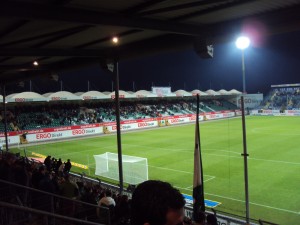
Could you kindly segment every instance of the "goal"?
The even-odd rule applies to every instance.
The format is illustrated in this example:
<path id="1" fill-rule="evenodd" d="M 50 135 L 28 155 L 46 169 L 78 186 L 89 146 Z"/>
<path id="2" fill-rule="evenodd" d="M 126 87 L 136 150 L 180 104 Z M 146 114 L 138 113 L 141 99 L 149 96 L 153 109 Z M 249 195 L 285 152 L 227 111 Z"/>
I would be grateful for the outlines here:
<path id="1" fill-rule="evenodd" d="M 132 184 L 135 185 L 147 180 L 148 180 L 148 167 L 147 158 L 136 157 L 134 156 L 122 155 L 123 178 L 123 181 L 128 184 Z M 107 152 L 100 155 L 94 155 L 95 163 L 96 164 L 95 175 L 96 175 L 119 181 L 119 173 L 118 158 L 118 154 Z"/>

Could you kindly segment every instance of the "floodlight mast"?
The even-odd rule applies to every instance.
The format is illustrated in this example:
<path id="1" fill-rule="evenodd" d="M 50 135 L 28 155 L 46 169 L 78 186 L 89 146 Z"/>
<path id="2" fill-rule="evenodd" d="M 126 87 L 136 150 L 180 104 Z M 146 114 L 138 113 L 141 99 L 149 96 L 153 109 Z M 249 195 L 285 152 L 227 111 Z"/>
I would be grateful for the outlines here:
<path id="1" fill-rule="evenodd" d="M 249 204 L 249 198 L 248 177 L 248 166 L 247 157 L 249 156 L 247 152 L 246 130 L 245 112 L 244 103 L 244 97 L 246 94 L 245 72 L 245 70 L 244 50 L 249 47 L 250 43 L 250 39 L 246 36 L 242 36 L 236 39 L 236 47 L 242 50 L 242 68 L 243 88 L 243 94 L 241 97 L 241 104 L 242 118 L 243 138 L 243 151 L 242 155 L 244 159 L 244 169 L 245 189 L 245 194 L 246 220 L 246 224 L 248 225 L 250 221 Z"/>
<path id="2" fill-rule="evenodd" d="M 243 87 L 243 94 L 246 94 L 246 89 L 245 72 L 245 65 L 244 54 L 244 50 L 249 47 L 250 43 L 250 39 L 249 38 L 245 36 L 242 36 L 238 38 L 237 39 L 235 43 L 237 48 L 240 49 L 241 49 L 242 53 L 242 71 Z"/>

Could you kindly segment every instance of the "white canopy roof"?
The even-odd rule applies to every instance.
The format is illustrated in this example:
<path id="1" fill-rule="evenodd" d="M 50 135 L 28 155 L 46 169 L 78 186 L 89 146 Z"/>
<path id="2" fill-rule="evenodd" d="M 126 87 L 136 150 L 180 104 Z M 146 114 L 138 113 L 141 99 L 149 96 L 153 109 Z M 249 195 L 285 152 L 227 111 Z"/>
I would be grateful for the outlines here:
<path id="1" fill-rule="evenodd" d="M 192 96 L 192 94 L 184 90 L 178 90 L 176 91 L 175 92 L 176 96 L 183 96 L 181 97 L 186 96 Z"/>
<path id="2" fill-rule="evenodd" d="M 14 93 L 6 96 L 7 102 L 19 102 L 42 101 L 50 101 L 71 100 L 82 100 L 105 99 L 115 99 L 115 92 L 103 92 L 95 91 L 81 92 L 77 92 L 74 94 L 70 92 L 64 91 L 60 91 L 55 93 L 51 92 L 41 95 L 34 92 L 30 92 Z M 162 95 L 158 95 L 146 90 L 140 90 L 132 94 L 126 91 L 120 90 L 119 93 L 120 98 L 148 98 L 163 97 L 190 96 L 194 96 L 198 94 L 201 96 L 205 96 L 210 95 L 210 96 L 225 95 L 239 95 L 243 93 L 234 89 L 227 91 L 223 89 L 216 91 L 210 89 L 205 92 L 195 89 L 191 93 L 181 89 L 174 92 L 167 94 Z M 4 100 L 0 94 L 0 99 Z"/>
<path id="3" fill-rule="evenodd" d="M 77 95 L 75 96 L 80 96 L 86 92 L 77 92 L 73 94 Z"/>
<path id="4" fill-rule="evenodd" d="M 209 95 L 214 95 L 212 96 L 219 95 L 221 94 L 211 89 L 210 89 L 206 91 L 205 92 Z"/>
<path id="5" fill-rule="evenodd" d="M 194 97 L 196 95 L 199 94 L 199 96 L 207 96 L 208 94 L 199 90 L 196 89 L 191 92 Z"/>
<path id="6" fill-rule="evenodd" d="M 107 99 L 111 98 L 109 96 L 102 93 L 103 92 L 95 91 L 87 91 L 89 92 L 82 93 L 80 96 L 81 98 L 85 100 L 92 99 Z"/>
<path id="7" fill-rule="evenodd" d="M 53 92 L 50 92 L 42 94 L 44 97 L 49 97 L 52 93 L 53 95 Z"/>
<path id="8" fill-rule="evenodd" d="M 237 89 L 233 89 L 228 92 L 231 94 L 242 94 L 242 92 L 235 90 Z"/>
<path id="9" fill-rule="evenodd" d="M 48 98 L 50 101 L 54 101 L 69 100 L 81 100 L 82 98 L 70 92 L 64 91 L 58 91 L 60 92 L 56 92 L 49 95 Z"/>
<path id="10" fill-rule="evenodd" d="M 157 95 L 152 93 L 149 91 L 144 90 L 140 90 L 134 93 L 134 94 L 136 98 L 145 98 L 158 97 Z"/>
<path id="11" fill-rule="evenodd" d="M 222 95 L 227 95 L 231 94 L 227 91 L 223 89 L 219 90 L 218 93 L 220 93 Z"/>
<path id="12" fill-rule="evenodd" d="M 37 93 L 33 92 L 22 92 L 20 93 L 16 93 L 6 96 L 6 102 L 24 102 L 41 101 L 47 101 L 47 98 Z"/>
<path id="13" fill-rule="evenodd" d="M 119 98 L 135 98 L 135 96 L 125 91 L 121 90 L 119 90 Z M 110 96 L 108 97 L 114 99 L 115 97 L 115 92 L 111 92 L 108 96 Z"/>

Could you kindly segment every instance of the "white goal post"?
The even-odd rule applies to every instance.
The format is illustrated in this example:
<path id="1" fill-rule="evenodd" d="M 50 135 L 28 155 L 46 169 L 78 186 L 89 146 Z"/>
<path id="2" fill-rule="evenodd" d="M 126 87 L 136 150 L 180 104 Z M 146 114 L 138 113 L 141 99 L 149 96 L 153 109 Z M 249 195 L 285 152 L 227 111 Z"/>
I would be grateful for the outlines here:
<path id="1" fill-rule="evenodd" d="M 148 180 L 148 165 L 147 158 L 143 158 L 134 156 L 122 155 L 123 176 L 123 180 L 125 183 L 135 185 L 147 180 Z M 95 175 L 96 175 L 119 181 L 119 173 L 118 158 L 118 154 L 108 152 L 98 155 L 94 155 L 95 163 L 96 164 Z"/>

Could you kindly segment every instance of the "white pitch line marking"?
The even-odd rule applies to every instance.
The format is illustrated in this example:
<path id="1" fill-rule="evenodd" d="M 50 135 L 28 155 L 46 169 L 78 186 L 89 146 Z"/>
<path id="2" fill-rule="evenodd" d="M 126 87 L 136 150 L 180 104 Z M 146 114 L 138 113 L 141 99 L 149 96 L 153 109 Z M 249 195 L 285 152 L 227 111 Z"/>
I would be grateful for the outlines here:
<path id="1" fill-rule="evenodd" d="M 249 157 L 248 159 L 251 160 L 255 160 L 264 161 L 278 163 L 282 163 L 296 165 L 300 165 L 300 163 L 294 162 L 289 162 L 285 161 L 275 160 L 261 159 Z"/>
<path id="2" fill-rule="evenodd" d="M 262 207 L 273 209 L 277 210 L 291 213 L 295 214 L 299 214 L 300 213 L 295 211 L 279 208 L 270 206 L 257 203 L 251 202 L 249 202 L 249 204 L 256 205 Z M 206 194 L 222 198 L 241 202 L 245 203 L 244 202 L 246 201 L 242 200 L 236 199 L 224 196 L 212 194 L 210 193 L 204 193 Z"/>
<path id="3" fill-rule="evenodd" d="M 295 165 L 300 165 L 300 163 L 294 162 L 283 161 L 275 160 L 262 159 L 250 157 L 247 159 L 252 160 L 264 161 L 268 162 L 281 163 Z M 222 157 L 227 157 L 239 159 L 243 159 L 242 158 L 241 156 L 231 156 L 219 154 L 209 153 L 204 149 L 203 151 L 203 155 L 210 155 Z M 163 148 L 159 148 L 157 149 L 162 149 L 170 151 L 179 152 L 191 153 L 190 152 L 190 150 L 186 149 L 175 149 Z M 240 153 L 232 151 L 223 150 L 219 150 L 215 149 L 213 150 L 227 152 L 239 155 L 243 152 Z M 146 146 L 141 146 L 144 147 L 148 147 Z M 193 160 L 192 157 L 191 160 Z M 122 144 L 125 145 L 127 144 Z M 134 146 L 136 145 L 131 145 Z"/>
<path id="4" fill-rule="evenodd" d="M 150 167 L 160 169 L 173 171 L 178 172 L 190 174 L 192 174 L 194 173 L 180 170 L 173 169 L 162 167 L 160 167 L 148 165 L 148 167 Z"/>
<path id="5" fill-rule="evenodd" d="M 242 153 L 233 151 L 225 150 L 210 148 L 205 148 L 201 151 L 204 151 L 202 152 L 206 154 L 207 151 L 217 151 L 230 153 L 239 155 Z"/>
<path id="6" fill-rule="evenodd" d="M 272 209 L 285 212 L 291 213 L 299 215 L 300 213 L 300 212 L 298 212 L 290 210 L 274 207 L 270 206 L 257 203 L 251 202 L 248 203 L 254 205 L 258 206 Z M 205 194 L 218 197 L 225 199 L 241 202 L 245 203 L 245 201 L 243 200 L 233 198 L 220 195 L 213 194 L 205 192 Z M 182 189 L 192 191 L 192 189 L 190 188 L 185 188 L 177 186 L 173 186 L 179 189 Z"/>
<path id="7" fill-rule="evenodd" d="M 207 182 L 213 179 L 215 179 L 215 176 L 211 176 L 211 178 L 205 180 L 202 182 Z"/>
<path id="8" fill-rule="evenodd" d="M 205 175 L 203 176 L 207 176 L 211 177 L 207 179 L 202 182 L 207 182 L 213 179 L 215 179 L 215 176 Z M 193 185 L 192 186 L 188 186 L 187 188 L 184 189 L 191 189 L 192 190 L 193 189 Z"/>
<path id="9" fill-rule="evenodd" d="M 275 160 L 261 159 L 257 158 L 250 157 L 247 159 L 251 160 L 266 161 L 266 162 L 281 163 L 295 165 L 300 165 L 300 163 L 294 162 L 281 161 L 277 160 Z M 241 159 L 241 157 L 234 156 L 222 155 L 210 153 L 206 153 L 206 152 L 202 155 L 210 155 L 224 157 L 236 158 Z"/>
<path id="10" fill-rule="evenodd" d="M 164 170 L 168 170 L 176 172 L 184 173 L 189 174 L 193 174 L 193 172 L 191 172 L 179 170 L 169 168 L 161 167 L 154 166 L 148 165 L 148 167 L 150 167 Z M 204 175 L 204 177 L 211 177 L 206 180 L 207 181 L 215 178 L 215 176 L 208 175 Z"/>

